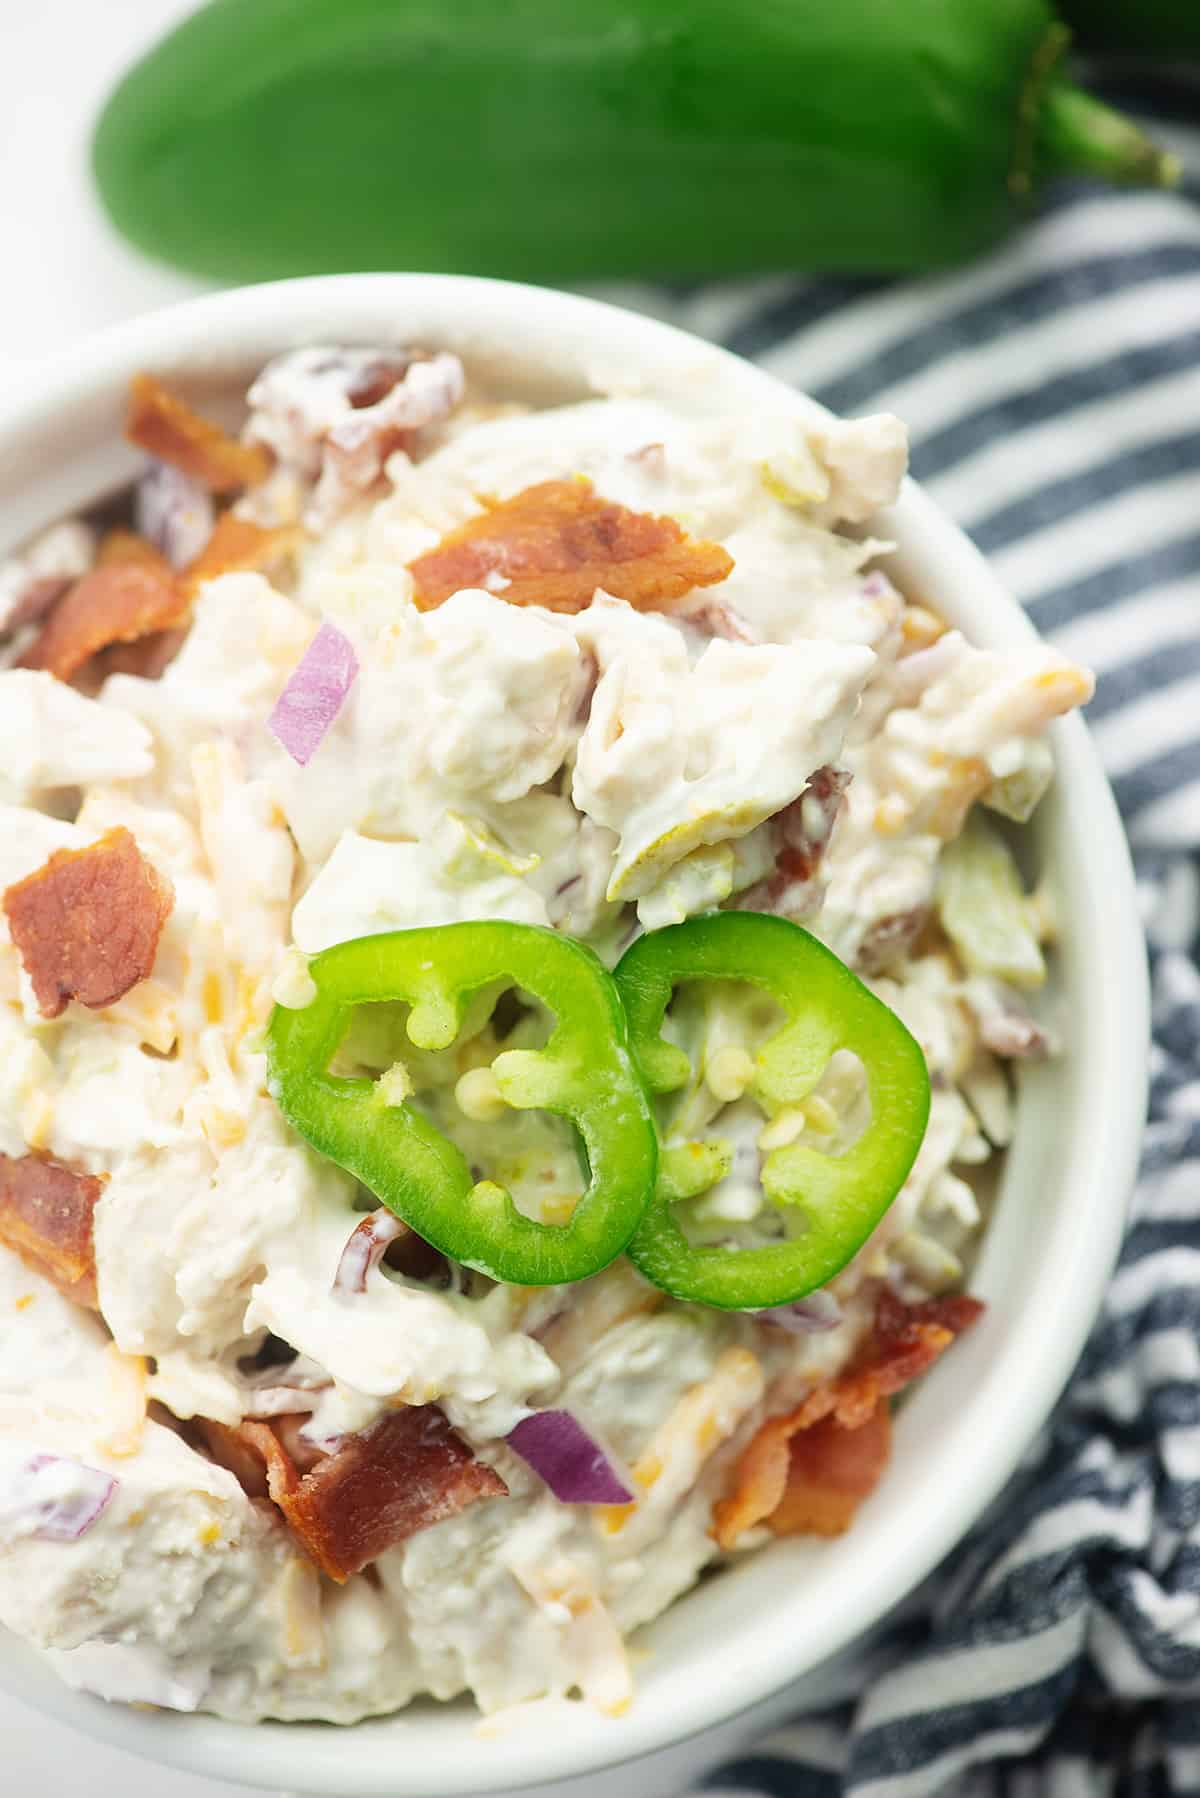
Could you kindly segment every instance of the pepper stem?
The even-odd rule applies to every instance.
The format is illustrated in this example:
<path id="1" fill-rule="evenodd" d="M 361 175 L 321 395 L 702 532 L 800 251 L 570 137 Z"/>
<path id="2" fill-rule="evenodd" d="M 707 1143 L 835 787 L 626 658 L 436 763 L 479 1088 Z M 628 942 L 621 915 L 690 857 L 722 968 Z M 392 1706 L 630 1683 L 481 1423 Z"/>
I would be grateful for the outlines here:
<path id="1" fill-rule="evenodd" d="M 1174 186 L 1180 178 L 1179 160 L 1155 144 L 1135 122 L 1101 102 L 1063 78 L 1053 78 L 1046 86 L 1037 109 L 1036 148 L 1038 163 L 1047 174 L 1086 173 L 1120 184 L 1166 187 Z"/>

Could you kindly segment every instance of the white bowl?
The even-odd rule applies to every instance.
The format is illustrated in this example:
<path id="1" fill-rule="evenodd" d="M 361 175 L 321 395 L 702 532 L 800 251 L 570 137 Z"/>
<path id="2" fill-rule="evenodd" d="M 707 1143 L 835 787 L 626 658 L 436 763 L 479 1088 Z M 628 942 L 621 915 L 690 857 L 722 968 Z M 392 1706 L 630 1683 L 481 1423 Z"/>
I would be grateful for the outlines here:
<path id="1" fill-rule="evenodd" d="M 1061 1059 L 1027 1072 L 999 1200 L 971 1286 L 989 1305 L 985 1320 L 916 1388 L 897 1422 L 893 1466 L 846 1538 L 827 1543 L 781 1542 L 702 1585 L 638 1638 L 638 1696 L 628 1716 L 612 1722 L 574 1705 L 532 1727 L 485 1739 L 470 1706 L 426 1704 L 346 1730 L 306 1724 L 241 1726 L 211 1718 L 132 1710 L 69 1690 L 11 1637 L 0 1642 L 0 1680 L 51 1717 L 162 1762 L 206 1775 L 299 1793 L 406 1798 L 501 1792 L 591 1774 L 571 1792 L 606 1798 L 630 1789 L 629 1759 L 684 1742 L 666 1771 L 637 1775 L 641 1790 L 662 1790 L 795 1700 L 787 1688 L 877 1622 L 956 1543 L 1007 1479 L 1062 1389 L 1095 1314 L 1119 1244 L 1144 1113 L 1148 1005 L 1143 949 L 1129 861 L 1113 802 L 1083 723 L 1072 718 L 1054 728 L 1057 783 L 1034 823 L 1035 855 L 1058 883 L 1065 934 L 1054 968 L 1066 1045 Z M 142 367 L 181 381 L 201 401 L 232 397 L 270 355 L 311 341 L 420 342 L 457 350 L 473 370 L 535 400 L 581 393 L 592 380 L 633 385 L 721 410 L 811 409 L 811 404 L 754 367 L 657 322 L 565 294 L 467 278 L 373 275 L 296 281 L 202 298 L 106 333 L 49 363 L 25 389 L 0 401 L 1 547 L 128 479 L 139 458 L 119 441 L 127 382 Z M 896 577 L 983 646 L 1026 644 L 1033 629 L 969 542 L 911 483 L 875 532 L 897 540 Z M 719 1738 L 698 1733 L 738 1718 Z"/>

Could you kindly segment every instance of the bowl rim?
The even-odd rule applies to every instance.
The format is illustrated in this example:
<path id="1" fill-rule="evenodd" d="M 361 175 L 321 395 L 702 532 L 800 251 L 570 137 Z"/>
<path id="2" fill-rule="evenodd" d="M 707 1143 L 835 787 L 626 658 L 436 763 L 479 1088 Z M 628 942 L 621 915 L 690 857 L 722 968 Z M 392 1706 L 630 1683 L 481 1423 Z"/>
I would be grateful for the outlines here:
<path id="1" fill-rule="evenodd" d="M 303 1792 L 383 1795 L 495 1793 L 614 1768 L 744 1713 L 844 1647 L 900 1600 L 956 1543 L 1008 1479 L 1066 1383 L 1094 1319 L 1119 1247 L 1144 1121 L 1149 1031 L 1148 983 L 1131 864 L 1115 805 L 1084 723 L 1075 716 L 1054 726 L 1058 838 L 1103 871 L 1103 894 L 1076 893 L 1072 952 L 1105 951 L 1086 1057 L 1097 1088 L 1086 1100 L 1091 1126 L 1068 1164 L 1074 1230 L 1055 1239 L 1072 1250 L 1053 1282 L 1039 1281 L 1037 1355 L 1017 1356 L 1015 1341 L 992 1345 L 1017 1402 L 998 1407 L 938 1505 L 908 1503 L 902 1519 L 907 1528 L 904 1556 L 876 1564 L 869 1592 L 859 1583 L 839 1613 L 807 1626 L 793 1594 L 785 1620 L 798 1630 L 798 1642 L 758 1641 L 746 1630 L 736 1658 L 722 1641 L 705 1676 L 656 1705 L 638 1703 L 619 1724 L 579 1719 L 547 1739 L 528 1729 L 482 1743 L 466 1719 L 447 1742 L 420 1740 L 416 1766 L 395 1756 L 398 1722 L 421 1734 L 423 1716 L 411 1713 L 340 1729 L 310 1724 L 236 1724 L 207 1716 L 141 1712 L 75 1691 L 10 1638 L 0 1642 L 0 1683 L 44 1713 L 122 1747 L 193 1773 Z M 641 383 L 694 395 L 699 381 L 718 400 L 798 413 L 813 405 L 771 374 L 668 324 L 580 295 L 464 276 L 376 274 L 306 278 L 202 295 L 108 329 L 36 365 L 0 398 L 0 486 L 9 445 L 50 441 L 72 412 L 116 411 L 131 373 L 144 366 L 206 378 L 321 336 L 363 341 L 388 329 L 396 341 L 437 334 L 454 347 L 517 352 L 566 374 L 635 372 Z M 908 556 L 971 592 L 989 643 L 1018 645 L 1037 638 L 1032 625 L 961 531 L 910 481 L 880 524 Z"/>

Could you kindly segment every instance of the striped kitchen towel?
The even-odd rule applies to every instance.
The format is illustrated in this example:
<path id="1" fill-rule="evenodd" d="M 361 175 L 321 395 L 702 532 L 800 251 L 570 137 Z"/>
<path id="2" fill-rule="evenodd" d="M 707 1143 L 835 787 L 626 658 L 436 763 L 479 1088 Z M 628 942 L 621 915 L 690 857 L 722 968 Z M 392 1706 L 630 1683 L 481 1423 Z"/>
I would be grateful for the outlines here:
<path id="1" fill-rule="evenodd" d="M 1200 140 L 1200 89 L 1155 97 L 1155 129 L 1183 159 L 1186 179 L 1177 194 L 1118 194 L 1080 187 L 1066 192 L 1015 245 L 964 274 L 907 284 L 758 282 L 673 295 L 653 308 L 746 354 L 845 413 L 890 408 L 911 424 L 914 474 L 975 539 L 1043 631 L 1100 676 L 1089 718 L 1134 846 L 1153 965 L 1155 1038 L 1149 1133 L 1129 1236 L 1105 1308 L 1068 1393 L 1009 1491 L 872 1653 L 855 1706 L 793 1725 L 711 1776 L 709 1794 L 766 1793 L 795 1798 L 1177 1798 L 1200 1792 L 1200 972 L 1196 966 L 1200 789 Z"/>

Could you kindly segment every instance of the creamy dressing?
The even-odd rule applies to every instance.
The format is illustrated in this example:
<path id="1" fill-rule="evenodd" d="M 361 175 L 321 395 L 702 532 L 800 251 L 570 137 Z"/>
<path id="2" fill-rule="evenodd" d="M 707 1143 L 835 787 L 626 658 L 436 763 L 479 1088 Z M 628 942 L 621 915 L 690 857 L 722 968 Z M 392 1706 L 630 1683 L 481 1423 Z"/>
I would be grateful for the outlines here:
<path id="1" fill-rule="evenodd" d="M 377 353 L 310 350 L 279 360 L 254 385 L 250 434 L 280 458 L 241 514 L 310 528 L 287 582 L 227 573 L 201 588 L 185 646 L 157 682 L 118 673 L 91 699 L 39 673 L 0 671 L 0 889 L 122 824 L 175 892 L 152 976 L 108 1009 L 43 1020 L 0 916 L 0 1153 L 41 1151 L 106 1180 L 94 1223 L 100 1315 L 77 1309 L 0 1247 L 0 1526 L 0 1620 L 47 1652 L 64 1679 L 112 1697 L 238 1717 L 317 1717 L 341 1722 L 468 1690 L 487 1711 L 575 1693 L 618 1715 L 632 1690 L 624 1636 L 672 1602 L 716 1555 L 710 1510 L 756 1425 L 844 1366 L 869 1324 L 872 1279 L 918 1296 L 958 1282 L 982 1213 L 965 1173 L 1008 1139 L 1010 1087 L 980 1034 L 983 1015 L 1009 1017 L 1014 998 L 986 966 L 964 970 L 951 940 L 921 948 L 894 921 L 931 916 L 942 854 L 976 799 L 1023 818 L 1049 778 L 1042 726 L 1087 691 L 1084 677 L 1045 649 L 986 654 L 920 620 L 872 562 L 880 545 L 840 534 L 892 500 L 906 460 L 898 421 L 694 420 L 641 397 L 594 400 L 542 413 L 465 404 L 454 357 L 418 362 L 415 382 L 356 410 L 348 394 L 373 376 Z M 342 1249 L 369 1195 L 292 1133 L 268 1094 L 261 1036 L 273 1001 L 296 1006 L 312 996 L 304 958 L 351 936 L 481 917 L 548 925 L 587 940 L 610 966 L 634 935 L 735 899 L 775 904 L 779 816 L 829 767 L 853 775 L 819 866 L 800 886 L 804 922 L 865 971 L 922 1042 L 935 1084 L 930 1132 L 904 1189 L 875 1235 L 833 1284 L 843 1321 L 811 1337 L 664 1299 L 622 1262 L 574 1288 L 434 1287 L 375 1266 L 360 1294 L 335 1288 Z M 317 1575 L 277 1519 L 164 1419 L 229 1423 L 289 1404 L 301 1388 L 307 1439 L 323 1446 L 405 1404 L 436 1403 L 510 1491 L 412 1536 L 342 1588 Z M 418 613 L 406 564 L 495 498 L 582 473 L 602 496 L 722 542 L 736 561 L 728 579 L 656 614 L 603 593 L 575 616 L 509 604 L 502 577 Z M 484 1014 L 453 1050 L 425 1058 L 377 1028 L 376 1075 L 401 1057 L 428 1116 L 509 1186 L 527 1214 L 561 1222 L 583 1184 L 573 1145 L 552 1119 L 470 1113 L 458 1081 L 498 1047 Z M 745 1006 L 717 990 L 668 1023 L 696 1067 L 671 1126 L 681 1139 L 723 1142 L 725 1173 L 693 1205 L 688 1228 L 711 1241 L 761 1230 L 765 1116 L 705 1071 L 754 1036 Z M 541 1406 L 569 1408 L 630 1478 L 628 1508 L 562 1505 L 503 1439 Z M 266 717 L 324 615 L 354 643 L 359 677 L 310 763 L 300 769 L 266 728 Z M 70 1473 L 30 1475 L 37 1456 L 60 1457 L 117 1482 L 110 1502 L 74 1542 L 39 1538 L 31 1491 L 72 1493 Z M 96 535 L 72 520 L 0 567 L 0 630 L 32 578 L 87 569 Z M 855 1081 L 832 1069 L 805 1114 L 769 1125 L 795 1135 L 850 1118 Z M 254 1364 L 268 1331 L 301 1358 L 274 1377 Z"/>

